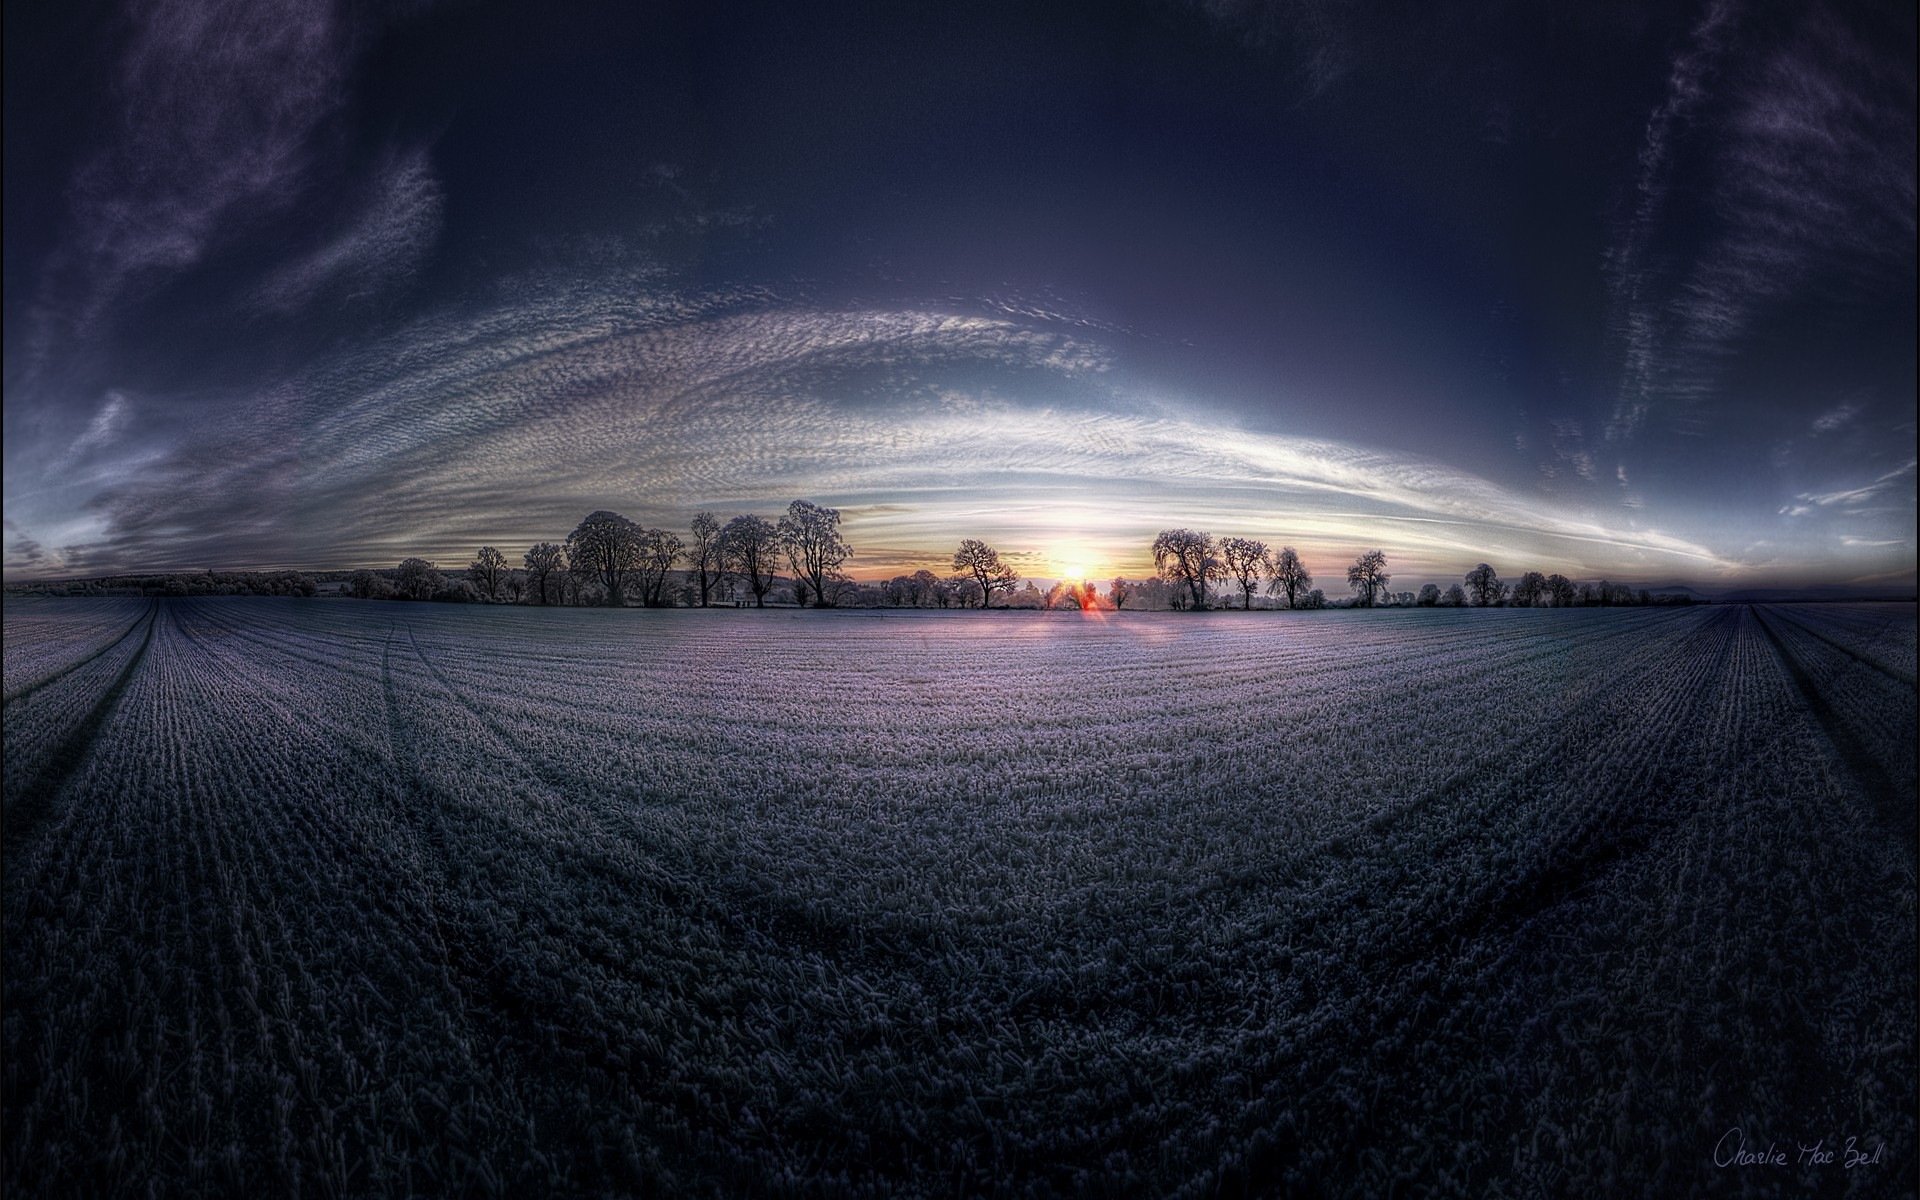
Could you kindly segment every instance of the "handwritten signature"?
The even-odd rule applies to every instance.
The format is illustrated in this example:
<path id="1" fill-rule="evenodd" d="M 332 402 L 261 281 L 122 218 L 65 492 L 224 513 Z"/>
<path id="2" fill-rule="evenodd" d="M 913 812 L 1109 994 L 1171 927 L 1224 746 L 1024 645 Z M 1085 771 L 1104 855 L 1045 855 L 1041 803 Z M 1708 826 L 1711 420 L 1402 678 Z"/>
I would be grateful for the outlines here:
<path id="1" fill-rule="evenodd" d="M 1809 1145 L 1796 1140 L 1790 1148 L 1782 1148 L 1776 1141 L 1769 1141 L 1763 1149 L 1751 1148 L 1744 1131 L 1736 1126 L 1724 1134 L 1714 1148 L 1713 1160 L 1716 1167 L 1781 1167 L 1796 1166 L 1810 1168 L 1840 1167 L 1847 1170 L 1881 1164 L 1885 1143 L 1876 1143 L 1870 1151 L 1864 1148 L 1859 1137 L 1847 1136 L 1843 1142 L 1830 1147 L 1825 1137 Z"/>

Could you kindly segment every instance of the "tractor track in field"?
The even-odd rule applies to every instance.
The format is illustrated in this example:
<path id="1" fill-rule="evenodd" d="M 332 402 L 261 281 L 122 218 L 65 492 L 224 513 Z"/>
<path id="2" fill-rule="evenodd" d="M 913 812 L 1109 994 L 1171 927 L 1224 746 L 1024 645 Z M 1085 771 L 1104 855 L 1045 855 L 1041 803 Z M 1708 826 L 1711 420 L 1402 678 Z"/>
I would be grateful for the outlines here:
<path id="1" fill-rule="evenodd" d="M 1912 844 L 1916 834 L 1916 815 L 1910 803 L 1902 801 L 1899 787 L 1869 746 L 1827 700 L 1818 681 L 1789 644 L 1774 628 L 1761 607 L 1751 608 L 1759 626 L 1817 724 L 1832 746 L 1845 769 L 1853 776 L 1886 826 Z"/>
<path id="2" fill-rule="evenodd" d="M 1847 656 L 1854 661 L 1880 673 L 1907 687 L 1916 687 L 1916 678 L 1911 674 L 1903 673 L 1894 668 L 1867 656 L 1773 606 L 1766 606 L 1777 620 Z M 1762 606 L 1754 606 L 1757 617 L 1762 614 Z"/>
<path id="3" fill-rule="evenodd" d="M 161 605 L 156 601 L 145 616 L 146 630 L 138 647 L 106 690 L 72 729 L 48 751 L 37 774 L 5 800 L 4 857 L 10 863 L 20 847 L 32 837 L 52 814 L 54 798 L 79 769 L 143 661 L 151 642 Z M 131 628 L 111 645 L 117 645 L 133 632 Z M 110 646 L 87 657 L 89 662 L 105 652 Z"/>
<path id="4" fill-rule="evenodd" d="M 23 685 L 4 697 L 4 704 L 9 705 L 26 698 L 73 673 L 106 654 L 127 640 L 144 621 L 150 625 L 160 605 L 157 600 L 150 603 L 146 611 L 135 618 L 126 629 L 103 645 L 73 662 L 41 678 Z"/>

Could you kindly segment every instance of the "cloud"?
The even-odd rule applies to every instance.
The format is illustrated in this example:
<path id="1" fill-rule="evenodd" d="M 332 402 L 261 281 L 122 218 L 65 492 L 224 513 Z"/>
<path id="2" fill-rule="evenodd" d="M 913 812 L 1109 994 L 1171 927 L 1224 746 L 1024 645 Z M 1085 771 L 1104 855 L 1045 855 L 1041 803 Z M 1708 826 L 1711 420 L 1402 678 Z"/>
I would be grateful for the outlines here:
<path id="1" fill-rule="evenodd" d="M 1859 407 L 1849 404 L 1842 404 L 1821 414 L 1813 420 L 1811 427 L 1814 433 L 1821 434 L 1834 432 L 1850 424 L 1860 411 Z"/>
<path id="2" fill-rule="evenodd" d="M 1615 302 L 1614 335 L 1621 351 L 1621 379 L 1608 439 L 1630 439 L 1657 409 L 1673 432 L 1696 432 L 1732 358 L 1747 344 L 1758 322 L 1809 291 L 1843 300 L 1910 291 L 1914 245 L 1914 88 L 1911 61 L 1877 48 L 1830 10 L 1812 10 L 1785 38 L 1749 33 L 1731 3 L 1712 6 L 1673 65 L 1666 97 L 1649 119 L 1634 208 L 1611 254 L 1609 277 Z M 1682 232 L 1704 225 L 1720 231 L 1701 242 Z"/>
<path id="3" fill-rule="evenodd" d="M 1803 493 L 1797 498 L 1807 504 L 1821 507 L 1858 505 L 1895 486 L 1900 480 L 1913 474 L 1916 466 L 1915 460 L 1909 460 L 1905 465 L 1881 475 L 1873 481 L 1863 486 L 1839 489 L 1821 493 Z"/>
<path id="4" fill-rule="evenodd" d="M 291 202 L 307 179 L 314 158 L 313 135 L 342 102 L 350 39 L 331 5 L 320 0 L 264 5 L 241 0 L 158 0 L 128 9 L 128 39 L 112 89 L 118 135 L 82 167 L 73 183 L 73 231 L 66 258 L 44 297 L 82 335 L 129 286 L 155 273 L 182 270 L 201 262 L 221 236 Z"/>
<path id="5" fill-rule="evenodd" d="M 390 156 L 375 173 L 363 203 L 349 212 L 328 237 L 275 269 L 254 291 L 257 302 L 280 311 L 296 310 L 323 296 L 342 301 L 365 299 L 412 275 L 427 255 L 440 230 L 444 198 L 424 148 Z"/>
<path id="6" fill-rule="evenodd" d="M 126 423 L 129 407 L 126 395 L 116 389 L 107 393 L 101 407 L 85 429 L 71 444 L 59 460 L 63 466 L 70 465 L 89 452 L 107 444 Z"/>
<path id="7" fill-rule="evenodd" d="M 820 308 L 749 290 L 708 294 L 548 281 L 491 313 L 433 316 L 260 392 L 227 396 L 164 451 L 101 486 L 88 507 L 101 532 L 87 547 L 99 563 L 160 566 L 382 563 L 415 553 L 455 560 L 483 542 L 510 547 L 563 536 L 583 512 L 609 506 L 648 523 L 679 527 L 696 510 L 773 512 L 797 495 L 848 508 L 855 544 L 940 551 L 959 536 L 988 536 L 1009 552 L 1036 551 L 1066 539 L 1135 570 L 1155 530 L 1173 522 L 1291 541 L 1326 556 L 1380 543 L 1399 561 L 1450 567 L 1453 559 L 1494 554 L 1584 574 L 1726 573 L 1738 562 L 1694 540 L 1563 511 L 1440 463 L 1371 448 L 1252 432 L 1132 374 L 1107 338 L 1078 325 L 985 312 Z M 886 568 L 868 556 L 855 562 L 863 574 Z"/>
<path id="8" fill-rule="evenodd" d="M 1675 143 L 1696 120 L 1725 49 L 1733 9 L 1730 0 L 1716 0 L 1693 31 L 1689 45 L 1672 60 L 1665 97 L 1649 116 L 1638 160 L 1634 210 L 1610 256 L 1608 275 L 1615 307 L 1615 335 L 1623 344 L 1624 361 L 1619 396 L 1606 434 L 1609 441 L 1629 439 L 1637 430 L 1655 404 L 1664 330 L 1655 295 L 1660 283 L 1651 251 L 1672 182 Z"/>
<path id="9" fill-rule="evenodd" d="M 5 518 L 4 523 L 6 538 L 4 565 L 6 569 L 30 572 L 49 564 L 44 548 L 11 518 Z"/>

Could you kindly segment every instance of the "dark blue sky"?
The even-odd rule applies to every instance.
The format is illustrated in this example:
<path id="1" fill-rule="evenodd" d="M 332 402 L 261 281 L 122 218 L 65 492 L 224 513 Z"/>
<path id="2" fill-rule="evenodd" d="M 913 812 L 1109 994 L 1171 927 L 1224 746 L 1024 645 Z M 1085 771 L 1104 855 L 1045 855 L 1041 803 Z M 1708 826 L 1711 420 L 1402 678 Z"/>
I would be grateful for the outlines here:
<path id="1" fill-rule="evenodd" d="M 9 7 L 6 14 L 5 541 L 8 576 L 149 567 L 342 566 L 558 539 L 591 507 L 681 528 L 695 509 L 772 512 L 800 494 L 844 509 L 862 576 L 933 561 L 964 536 L 987 536 L 1039 577 L 1065 567 L 1139 571 L 1155 530 L 1184 524 L 1295 545 L 1330 578 L 1356 550 L 1382 545 L 1407 581 L 1455 576 L 1476 562 L 1654 582 L 1912 581 L 1914 570 L 1914 19 L 1912 5 L 1375 5 L 1262 3 L 931 6 L 176 3 Z"/>

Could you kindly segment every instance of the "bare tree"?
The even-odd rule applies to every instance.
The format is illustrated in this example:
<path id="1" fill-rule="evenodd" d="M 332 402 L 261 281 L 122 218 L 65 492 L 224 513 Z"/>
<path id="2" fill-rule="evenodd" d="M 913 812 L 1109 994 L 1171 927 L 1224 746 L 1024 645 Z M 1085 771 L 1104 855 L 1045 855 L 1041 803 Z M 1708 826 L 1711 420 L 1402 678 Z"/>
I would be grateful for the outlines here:
<path id="1" fill-rule="evenodd" d="M 1273 562 L 1269 587 L 1270 593 L 1285 594 L 1288 609 L 1299 607 L 1299 602 L 1312 583 L 1312 577 L 1293 547 L 1283 547 Z"/>
<path id="2" fill-rule="evenodd" d="M 1358 604 L 1363 607 L 1373 607 L 1378 596 L 1384 592 L 1390 581 L 1390 576 L 1385 572 L 1386 558 L 1382 551 L 1376 549 L 1362 553 L 1349 568 L 1347 574 L 1349 584 L 1355 591 Z"/>
<path id="3" fill-rule="evenodd" d="M 938 599 L 938 593 L 942 586 L 940 579 L 930 570 L 924 568 L 915 571 L 910 578 L 914 590 L 913 601 L 916 606 L 932 606 Z"/>
<path id="4" fill-rule="evenodd" d="M 444 579 L 431 562 L 417 557 L 409 557 L 399 564 L 396 577 L 396 589 L 403 598 L 415 600 L 428 600 L 444 586 Z"/>
<path id="5" fill-rule="evenodd" d="M 1578 593 L 1572 582 L 1564 575 L 1556 573 L 1548 576 L 1545 582 L 1545 589 L 1555 607 L 1571 606 Z"/>
<path id="6" fill-rule="evenodd" d="M 754 597 L 756 607 L 764 607 L 766 594 L 773 588 L 781 543 L 779 531 L 774 524 L 759 516 L 743 515 L 730 519 L 719 535 L 720 557 L 727 571 L 745 581 Z"/>
<path id="7" fill-rule="evenodd" d="M 1252 596 L 1259 585 L 1263 574 L 1272 569 L 1268 546 L 1263 542 L 1247 538 L 1229 537 L 1221 540 L 1219 544 L 1226 570 L 1238 583 L 1243 592 L 1243 609 L 1250 610 Z"/>
<path id="8" fill-rule="evenodd" d="M 502 573 L 506 567 L 506 560 L 499 550 L 491 546 L 482 546 L 468 569 L 468 576 L 489 601 L 497 599 Z"/>
<path id="9" fill-rule="evenodd" d="M 1498 603 L 1505 595 L 1506 585 L 1500 581 L 1492 567 L 1482 562 L 1466 574 L 1464 580 L 1476 606 L 1488 606 Z"/>
<path id="10" fill-rule="evenodd" d="M 1208 583 L 1225 579 L 1225 569 L 1216 553 L 1215 541 L 1207 533 L 1185 529 L 1161 531 L 1153 544 L 1153 556 L 1161 578 L 1170 584 L 1184 585 L 1190 594 L 1192 607 L 1197 611 L 1205 609 Z"/>
<path id="11" fill-rule="evenodd" d="M 688 544 L 686 557 L 697 578 L 699 606 L 709 607 L 711 590 L 724 574 L 719 551 L 719 537 L 722 526 L 713 513 L 702 511 L 693 518 L 691 525 L 692 541 Z"/>
<path id="12" fill-rule="evenodd" d="M 565 567 L 565 558 L 563 549 L 560 545 L 549 542 L 541 542 L 532 546 L 526 551 L 523 560 L 529 581 L 536 590 L 539 605 L 549 604 L 549 579 Z"/>
<path id="13" fill-rule="evenodd" d="M 789 562 L 797 578 L 810 586 L 817 607 L 831 604 L 827 581 L 854 552 L 839 532 L 840 514 L 838 510 L 821 506 L 802 500 L 794 500 L 779 524 L 778 531 Z"/>
<path id="14" fill-rule="evenodd" d="M 1546 593 L 1547 581 L 1544 575 L 1536 571 L 1528 571 L 1512 586 L 1511 601 L 1514 606 L 1523 607 L 1531 607 L 1537 605 Z"/>
<path id="15" fill-rule="evenodd" d="M 997 591 L 1011 592 L 1021 577 L 1009 567 L 1002 563 L 996 550 L 976 539 L 965 539 L 953 556 L 952 565 L 954 571 L 970 576 L 978 587 L 982 607 L 990 607 L 993 594 Z"/>
<path id="16" fill-rule="evenodd" d="M 672 532 L 650 527 L 640 533 L 634 574 L 639 586 L 642 603 L 648 607 L 659 607 L 665 603 L 665 581 L 674 563 L 680 558 L 683 547 L 681 540 Z"/>
<path id="17" fill-rule="evenodd" d="M 1436 606 L 1439 602 L 1441 594 L 1439 587 L 1432 583 L 1426 583 L 1419 591 L 1416 602 L 1417 606 L 1428 607 Z"/>
<path id="18" fill-rule="evenodd" d="M 626 585 L 630 575 L 639 567 L 641 529 L 629 519 L 609 511 L 598 510 L 586 517 L 567 538 L 566 544 L 571 570 L 599 582 L 604 590 L 607 604 L 617 607 L 624 605 Z"/>
<path id="19" fill-rule="evenodd" d="M 1461 584 L 1450 585 L 1440 603 L 1445 606 L 1454 607 L 1464 607 L 1467 603 L 1467 595 Z"/>
<path id="20" fill-rule="evenodd" d="M 1117 577 L 1109 583 L 1109 595 L 1116 610 L 1123 609 L 1126 602 L 1133 592 L 1133 585 L 1123 578 Z"/>

